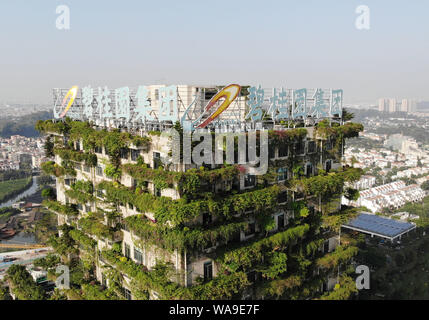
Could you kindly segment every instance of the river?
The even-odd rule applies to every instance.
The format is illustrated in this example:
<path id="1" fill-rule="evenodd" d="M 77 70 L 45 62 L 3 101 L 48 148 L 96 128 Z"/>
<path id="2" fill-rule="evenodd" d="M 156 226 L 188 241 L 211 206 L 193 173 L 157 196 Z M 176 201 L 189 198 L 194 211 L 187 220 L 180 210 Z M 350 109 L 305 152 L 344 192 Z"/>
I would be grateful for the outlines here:
<path id="1" fill-rule="evenodd" d="M 32 233 L 19 232 L 11 238 L 10 238 L 6 240 L 0 240 L 0 243 L 7 244 L 37 244 L 38 242 L 34 234 Z"/>
<path id="2" fill-rule="evenodd" d="M 32 195 L 37 192 L 38 189 L 37 176 L 34 176 L 32 177 L 33 181 L 32 186 L 24 191 L 13 198 L 4 203 L 0 204 L 0 208 L 7 207 L 11 207 L 14 203 L 18 202 L 21 198 Z"/>
<path id="3" fill-rule="evenodd" d="M 33 244 L 38 242 L 34 234 L 30 233 L 19 232 L 11 238 L 7 240 L 0 240 L 0 243 L 27 244 Z M 32 186 L 18 195 L 4 203 L 0 204 L 0 208 L 9 207 L 13 204 L 17 202 L 24 197 L 30 196 L 36 193 L 38 190 L 37 176 L 32 177 L 33 181 Z"/>

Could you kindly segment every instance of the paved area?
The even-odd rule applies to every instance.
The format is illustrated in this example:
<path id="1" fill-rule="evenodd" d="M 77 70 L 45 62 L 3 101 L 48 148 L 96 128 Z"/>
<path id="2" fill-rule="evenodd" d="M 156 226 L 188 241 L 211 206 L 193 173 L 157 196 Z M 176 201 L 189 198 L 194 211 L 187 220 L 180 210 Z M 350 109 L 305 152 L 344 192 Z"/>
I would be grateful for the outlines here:
<path id="1" fill-rule="evenodd" d="M 36 249 L 19 251 L 3 253 L 0 253 L 0 281 L 4 276 L 6 271 L 11 265 L 16 264 L 28 265 L 32 264 L 34 260 L 41 258 L 45 256 L 53 250 L 49 246 L 44 248 Z M 9 261 L 10 258 L 13 261 Z"/>

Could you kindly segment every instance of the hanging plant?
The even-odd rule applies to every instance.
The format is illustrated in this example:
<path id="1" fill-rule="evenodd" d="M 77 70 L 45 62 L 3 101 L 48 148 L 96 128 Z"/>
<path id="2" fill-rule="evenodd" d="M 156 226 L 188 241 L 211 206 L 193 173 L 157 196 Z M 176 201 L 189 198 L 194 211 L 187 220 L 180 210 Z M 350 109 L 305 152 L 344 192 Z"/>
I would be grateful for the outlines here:
<path id="1" fill-rule="evenodd" d="M 106 175 L 106 176 L 111 178 L 115 180 L 119 180 L 120 179 L 122 174 L 121 170 L 113 165 L 110 164 L 106 166 L 104 172 Z"/>

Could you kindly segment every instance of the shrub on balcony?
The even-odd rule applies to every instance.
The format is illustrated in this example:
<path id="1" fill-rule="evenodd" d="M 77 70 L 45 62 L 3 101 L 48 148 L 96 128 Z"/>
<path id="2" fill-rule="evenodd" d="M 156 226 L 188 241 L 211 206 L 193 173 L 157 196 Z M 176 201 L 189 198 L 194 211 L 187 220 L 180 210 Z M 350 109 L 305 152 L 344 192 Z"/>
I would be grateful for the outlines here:
<path id="1" fill-rule="evenodd" d="M 77 216 L 79 213 L 75 205 L 64 205 L 57 201 L 46 201 L 46 200 L 41 203 L 49 209 L 61 214 L 63 214 L 67 216 Z"/>

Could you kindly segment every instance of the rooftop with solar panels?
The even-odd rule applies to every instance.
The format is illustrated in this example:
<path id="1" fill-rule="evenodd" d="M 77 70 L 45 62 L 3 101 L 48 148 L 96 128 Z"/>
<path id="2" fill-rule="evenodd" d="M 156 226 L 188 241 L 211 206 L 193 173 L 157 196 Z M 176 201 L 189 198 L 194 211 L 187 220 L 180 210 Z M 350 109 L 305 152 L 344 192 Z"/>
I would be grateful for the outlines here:
<path id="1" fill-rule="evenodd" d="M 416 229 L 416 225 L 412 223 L 400 221 L 367 213 L 361 213 L 358 217 L 345 224 L 341 227 L 347 229 L 360 232 L 371 235 L 372 237 L 375 236 L 391 240 L 393 242 L 394 240 L 401 239 L 401 236 L 411 231 Z"/>

